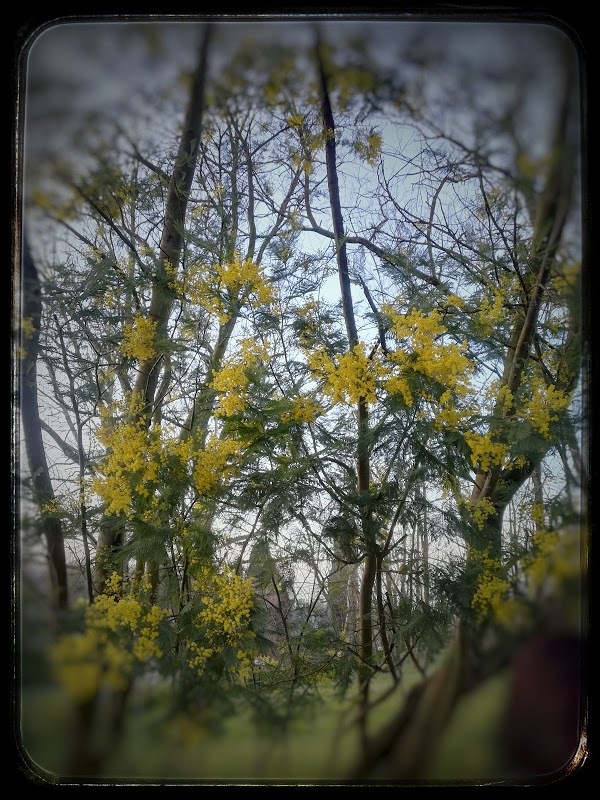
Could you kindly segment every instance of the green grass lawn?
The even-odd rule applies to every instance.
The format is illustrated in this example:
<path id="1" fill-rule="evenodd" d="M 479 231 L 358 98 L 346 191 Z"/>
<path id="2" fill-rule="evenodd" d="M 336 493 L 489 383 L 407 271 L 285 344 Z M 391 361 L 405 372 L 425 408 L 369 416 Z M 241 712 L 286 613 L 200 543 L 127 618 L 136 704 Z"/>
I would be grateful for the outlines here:
<path id="1" fill-rule="evenodd" d="M 258 734 L 245 712 L 230 718 L 220 736 L 210 735 L 191 720 L 182 717 L 167 726 L 159 724 L 160 707 L 143 707 L 138 700 L 131 704 L 122 741 L 107 763 L 102 778 L 108 782 L 149 781 L 153 782 L 202 781 L 210 783 L 291 783 L 342 782 L 349 773 L 358 751 L 355 702 L 351 693 L 342 700 L 326 685 L 322 691 L 322 700 L 314 710 L 295 722 L 285 735 Z M 495 777 L 495 724 L 502 708 L 504 687 L 502 677 L 498 677 L 460 705 L 431 766 L 430 777 L 437 781 Z M 21 728 L 23 750 L 32 763 L 32 770 L 44 780 L 63 782 L 67 750 L 67 732 L 72 720 L 67 698 L 56 687 L 25 687 L 23 694 Z M 407 669 L 400 689 L 373 710 L 371 728 L 375 730 L 400 708 L 406 693 L 420 677 Z M 390 686 L 389 678 L 377 678 L 373 684 L 373 697 L 380 695 Z"/>
<path id="2" fill-rule="evenodd" d="M 201 780 L 212 782 L 252 782 L 343 780 L 355 757 L 357 744 L 355 720 L 356 714 L 352 693 L 345 699 L 338 697 L 331 688 L 324 686 L 321 692 L 322 700 L 292 725 L 285 735 L 257 732 L 245 712 L 227 719 L 222 735 L 212 736 L 184 716 L 165 726 L 156 725 L 160 707 L 142 707 L 138 701 L 134 702 L 128 715 L 122 743 L 106 765 L 105 776 L 112 779 Z M 23 689 L 20 726 L 23 753 L 33 772 L 50 781 L 58 779 L 64 773 L 67 751 L 67 733 L 73 720 L 69 700 L 59 689 L 51 686 L 28 686 Z M 372 724 L 378 726 L 401 704 L 405 691 L 401 691 L 374 710 Z M 389 679 L 377 679 L 372 687 L 374 696 L 390 687 Z M 406 686 L 415 681 L 418 676 L 408 676 Z"/>

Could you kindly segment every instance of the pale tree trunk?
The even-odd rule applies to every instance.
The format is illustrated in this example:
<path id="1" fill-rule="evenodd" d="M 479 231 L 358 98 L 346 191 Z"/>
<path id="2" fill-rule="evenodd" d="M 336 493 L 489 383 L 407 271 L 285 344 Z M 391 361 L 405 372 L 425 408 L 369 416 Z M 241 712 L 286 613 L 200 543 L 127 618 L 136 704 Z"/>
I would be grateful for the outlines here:
<path id="1" fill-rule="evenodd" d="M 377 557 L 376 582 L 376 592 L 379 634 L 384 658 L 394 682 L 397 683 L 399 679 L 393 660 L 391 647 L 388 635 L 388 627 L 386 619 L 386 609 L 383 590 L 383 577 L 384 571 L 383 560 L 383 556 L 379 555 Z"/>
<path id="2" fill-rule="evenodd" d="M 543 507 L 544 501 L 542 480 L 541 471 L 541 466 L 537 465 L 533 471 L 531 476 L 534 492 L 534 501 L 537 506 Z M 536 533 L 544 529 L 544 524 L 536 515 L 535 523 Z"/>
<path id="3" fill-rule="evenodd" d="M 415 609 L 415 587 L 414 568 L 416 552 L 415 551 L 416 525 L 412 525 L 410 533 L 410 543 L 408 555 L 408 563 L 410 567 L 407 578 L 408 582 L 408 595 L 411 611 Z"/>
<path id="4" fill-rule="evenodd" d="M 355 565 L 340 563 L 332 574 L 326 580 L 326 599 L 330 615 L 333 622 L 336 634 L 343 635 L 350 633 L 355 638 L 355 620 L 351 618 L 352 604 L 354 600 L 352 587 L 352 583 L 356 584 Z"/>
<path id="5" fill-rule="evenodd" d="M 426 498 L 423 492 L 421 498 L 423 502 L 422 513 L 419 524 L 420 530 L 420 542 L 422 563 L 423 567 L 422 572 L 422 599 L 425 605 L 429 605 L 430 599 L 430 582 L 429 559 L 429 539 L 428 518 Z"/>

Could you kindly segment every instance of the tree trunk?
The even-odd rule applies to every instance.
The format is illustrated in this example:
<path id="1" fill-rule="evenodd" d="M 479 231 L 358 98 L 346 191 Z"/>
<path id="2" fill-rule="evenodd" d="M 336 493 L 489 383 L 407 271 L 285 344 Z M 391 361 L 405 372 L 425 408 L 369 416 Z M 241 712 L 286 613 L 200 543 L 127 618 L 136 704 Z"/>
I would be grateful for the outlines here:
<path id="1" fill-rule="evenodd" d="M 168 289 L 169 265 L 177 270 L 180 260 L 189 193 L 197 163 L 204 107 L 204 91 L 209 40 L 211 28 L 207 24 L 201 43 L 198 62 L 194 75 L 177 155 L 167 191 L 163 228 L 154 286 L 148 316 L 157 323 L 157 334 L 164 334 L 173 304 L 172 296 Z M 152 415 L 152 410 L 162 359 L 160 353 L 140 364 L 134 391 L 144 397 L 146 418 L 149 426 Z"/>
<path id="2" fill-rule="evenodd" d="M 29 469 L 32 477 L 33 496 L 39 510 L 47 549 L 53 605 L 61 611 L 68 607 L 68 583 L 63 531 L 60 519 L 48 512 L 55 500 L 42 434 L 37 391 L 37 360 L 42 303 L 39 275 L 24 235 L 22 256 L 23 274 L 23 300 L 22 319 L 31 322 L 31 336 L 22 345 L 24 352 L 21 371 L 20 390 L 21 398 L 20 409 Z"/>
<path id="3" fill-rule="evenodd" d="M 430 582 L 429 559 L 429 535 L 427 505 L 424 493 L 421 496 L 423 504 L 422 516 L 420 520 L 420 541 L 422 564 L 423 564 L 422 573 L 422 595 L 423 603 L 428 607 L 430 600 Z"/>
<path id="4" fill-rule="evenodd" d="M 93 592 L 94 596 L 104 593 L 106 582 L 116 568 L 115 555 L 124 542 L 124 523 L 120 517 L 104 515 L 101 521 L 96 547 L 93 576 Z"/>
<path id="5" fill-rule="evenodd" d="M 324 136 L 328 189 L 332 218 L 343 313 L 350 351 L 359 343 L 350 281 L 343 218 L 339 190 L 336 157 L 335 124 L 329 94 L 319 33 L 317 29 L 316 42 L 316 57 L 321 93 L 321 110 Z M 358 674 L 360 691 L 365 706 L 368 701 L 369 680 L 372 674 L 373 635 L 373 598 L 377 569 L 377 558 L 372 527 L 372 513 L 365 509 L 361 514 L 361 527 L 367 550 L 360 590 L 359 607 L 359 663 Z M 362 397 L 357 403 L 357 451 L 356 455 L 357 473 L 357 494 L 365 498 L 368 494 L 370 485 L 370 469 L 369 450 L 367 442 L 369 430 L 369 415 L 367 402 Z"/>
<path id="6" fill-rule="evenodd" d="M 383 579 L 383 558 L 378 555 L 377 560 L 376 589 L 379 633 L 380 635 L 384 658 L 395 684 L 398 680 L 395 666 L 393 662 L 392 653 L 388 636 L 385 611 L 382 583 Z"/>

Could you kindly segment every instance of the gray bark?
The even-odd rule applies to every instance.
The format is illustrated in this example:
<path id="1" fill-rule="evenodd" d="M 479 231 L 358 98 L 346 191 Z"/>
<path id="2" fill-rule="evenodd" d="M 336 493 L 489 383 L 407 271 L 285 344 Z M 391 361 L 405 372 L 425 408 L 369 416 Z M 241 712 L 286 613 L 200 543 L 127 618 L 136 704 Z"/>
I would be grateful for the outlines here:
<path id="1" fill-rule="evenodd" d="M 22 318 L 31 320 L 34 329 L 31 338 L 23 342 L 24 352 L 20 384 L 20 414 L 34 499 L 39 508 L 48 557 L 53 604 L 60 610 L 67 609 L 69 596 L 63 531 L 60 520 L 44 509 L 55 500 L 42 434 L 37 391 L 37 360 L 42 303 L 39 276 L 25 236 L 23 239 L 22 265 L 23 269 L 23 297 Z"/>

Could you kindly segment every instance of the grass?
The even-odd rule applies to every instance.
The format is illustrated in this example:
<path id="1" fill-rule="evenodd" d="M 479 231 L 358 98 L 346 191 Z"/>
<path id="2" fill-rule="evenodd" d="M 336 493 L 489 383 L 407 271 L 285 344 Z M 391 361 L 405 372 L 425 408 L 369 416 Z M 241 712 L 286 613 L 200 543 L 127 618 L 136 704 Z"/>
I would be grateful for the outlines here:
<path id="1" fill-rule="evenodd" d="M 342 783 L 349 773 L 358 752 L 355 700 L 351 693 L 345 698 L 338 697 L 329 686 L 322 689 L 322 701 L 316 710 L 297 719 L 285 736 L 259 734 L 247 714 L 241 713 L 228 719 L 220 736 L 211 736 L 199 725 L 183 717 L 172 722 L 169 728 L 159 724 L 161 708 L 142 705 L 139 700 L 131 705 L 121 742 L 107 762 L 101 779 L 109 783 L 147 782 L 156 783 L 203 782 L 210 784 L 286 784 Z M 505 687 L 502 676 L 498 676 L 460 704 L 432 763 L 429 776 L 434 782 L 496 778 L 496 723 L 502 711 Z M 69 702 L 59 689 L 49 686 L 28 686 L 22 693 L 21 733 L 24 753 L 31 762 L 31 772 L 43 781 L 63 783 L 69 730 L 72 720 Z M 407 668 L 400 689 L 374 708 L 370 728 L 375 731 L 400 709 L 407 692 L 420 676 Z M 373 697 L 381 696 L 390 686 L 389 678 L 379 677 L 373 683 Z"/>
<path id="2" fill-rule="evenodd" d="M 258 733 L 246 712 L 227 719 L 222 735 L 212 737 L 199 725 L 184 717 L 172 721 L 169 727 L 159 725 L 161 709 L 156 706 L 144 706 L 138 698 L 130 707 L 121 744 L 106 764 L 103 777 L 113 780 L 238 782 L 306 782 L 343 780 L 357 753 L 356 708 L 352 692 L 344 699 L 336 695 L 332 687 L 323 686 L 318 706 L 295 721 L 285 735 Z M 29 685 L 23 688 L 20 721 L 22 751 L 32 773 L 43 781 L 60 782 L 65 770 L 69 729 L 72 724 L 72 711 L 70 701 L 59 688 L 47 685 Z M 404 694 L 403 689 L 374 709 L 372 724 L 378 727 L 401 705 Z M 373 682 L 373 697 L 380 695 L 390 687 L 389 678 L 379 678 Z M 406 687 L 419 677 L 407 674 Z"/>
<path id="3" fill-rule="evenodd" d="M 342 700 L 326 685 L 321 691 L 322 701 L 316 710 L 305 713 L 293 723 L 285 735 L 258 733 L 247 715 L 239 714 L 227 720 L 223 735 L 216 737 L 206 736 L 200 727 L 183 720 L 166 732 L 164 739 L 149 741 L 144 731 L 144 715 L 131 715 L 123 747 L 107 766 L 107 772 L 116 777 L 131 776 L 132 772 L 139 777 L 178 780 L 200 780 L 216 783 L 231 782 L 294 783 L 326 781 L 343 781 L 356 757 L 358 745 L 355 701 L 352 695 Z M 398 708 L 403 696 L 403 691 L 378 706 L 373 715 L 373 725 L 378 726 Z M 389 678 L 374 681 L 373 693 L 376 697 L 390 686 Z"/>

